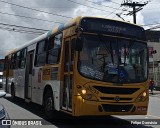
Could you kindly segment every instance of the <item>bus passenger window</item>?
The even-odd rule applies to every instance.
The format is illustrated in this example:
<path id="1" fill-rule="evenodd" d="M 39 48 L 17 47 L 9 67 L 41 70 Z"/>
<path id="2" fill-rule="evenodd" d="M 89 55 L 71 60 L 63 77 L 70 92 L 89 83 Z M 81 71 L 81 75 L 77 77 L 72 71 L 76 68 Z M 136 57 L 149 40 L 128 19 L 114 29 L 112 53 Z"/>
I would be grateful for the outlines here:
<path id="1" fill-rule="evenodd" d="M 24 49 L 21 51 L 20 60 L 20 68 L 24 68 L 25 66 L 25 64 L 26 60 L 25 62 L 26 54 L 26 49 Z"/>
<path id="2" fill-rule="evenodd" d="M 61 43 L 62 34 L 58 34 L 60 35 L 57 35 L 54 37 L 49 38 L 48 44 L 47 59 L 47 64 L 55 64 L 59 62 L 60 55 Z"/>
<path id="3" fill-rule="evenodd" d="M 70 62 L 71 60 L 70 65 L 70 71 L 73 71 L 74 58 L 74 45 L 76 41 L 75 37 L 74 39 L 71 40 L 71 58 Z"/>
<path id="4" fill-rule="evenodd" d="M 68 70 L 69 60 L 68 56 L 69 58 L 69 41 L 66 41 L 65 44 L 65 58 L 64 62 L 65 60 L 64 64 L 65 62 L 65 66 L 64 69 L 66 73 Z"/>
<path id="5" fill-rule="evenodd" d="M 50 37 L 48 41 L 48 46 L 47 50 L 49 50 L 53 49 L 54 45 L 54 37 Z"/>
<path id="6" fill-rule="evenodd" d="M 46 51 L 47 45 L 46 44 L 46 40 L 44 40 L 40 41 L 37 45 L 36 53 L 35 62 L 36 67 L 37 66 L 41 66 L 45 64 L 46 62 Z"/>
<path id="7" fill-rule="evenodd" d="M 16 54 L 16 68 L 19 68 L 20 64 L 20 52 L 19 50 Z"/>
<path id="8" fill-rule="evenodd" d="M 15 69 L 16 67 L 16 54 L 14 54 L 16 53 L 12 54 L 11 61 L 11 69 Z"/>
<path id="9" fill-rule="evenodd" d="M 7 70 L 8 62 L 8 56 L 6 56 L 5 59 L 4 65 L 4 69 L 2 69 L 6 71 Z"/>

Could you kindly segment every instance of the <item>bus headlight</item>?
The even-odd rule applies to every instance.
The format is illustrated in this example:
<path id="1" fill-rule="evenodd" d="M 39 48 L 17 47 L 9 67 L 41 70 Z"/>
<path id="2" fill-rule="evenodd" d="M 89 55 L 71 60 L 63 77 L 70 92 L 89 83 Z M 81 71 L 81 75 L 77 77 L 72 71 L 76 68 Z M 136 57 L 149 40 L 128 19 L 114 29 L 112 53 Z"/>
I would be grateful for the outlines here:
<path id="1" fill-rule="evenodd" d="M 77 89 L 79 94 L 80 94 L 83 99 L 90 100 L 97 100 L 96 96 L 90 91 L 86 88 L 82 86 L 78 85 L 77 84 Z"/>
<path id="2" fill-rule="evenodd" d="M 141 93 L 136 100 L 138 102 L 142 102 L 146 100 L 147 96 L 147 91 L 145 91 Z"/>
<path id="3" fill-rule="evenodd" d="M 145 92 L 143 92 L 143 97 L 146 97 L 147 93 Z"/>
<path id="4" fill-rule="evenodd" d="M 86 94 L 86 90 L 85 89 L 81 89 L 83 90 L 81 91 L 83 95 Z"/>

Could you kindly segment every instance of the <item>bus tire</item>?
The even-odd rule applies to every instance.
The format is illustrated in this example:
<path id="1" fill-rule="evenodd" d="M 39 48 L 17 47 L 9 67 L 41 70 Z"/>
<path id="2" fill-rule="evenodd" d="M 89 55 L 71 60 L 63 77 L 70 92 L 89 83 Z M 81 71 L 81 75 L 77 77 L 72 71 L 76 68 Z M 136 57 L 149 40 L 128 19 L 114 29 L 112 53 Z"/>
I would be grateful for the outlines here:
<path id="1" fill-rule="evenodd" d="M 16 99 L 15 92 L 15 88 L 13 83 L 11 86 L 11 98 L 14 102 Z"/>
<path id="2" fill-rule="evenodd" d="M 53 119 L 55 116 L 54 102 L 53 97 L 53 92 L 49 90 L 47 90 L 44 97 L 44 108 L 45 114 L 48 120 L 49 119 Z"/>

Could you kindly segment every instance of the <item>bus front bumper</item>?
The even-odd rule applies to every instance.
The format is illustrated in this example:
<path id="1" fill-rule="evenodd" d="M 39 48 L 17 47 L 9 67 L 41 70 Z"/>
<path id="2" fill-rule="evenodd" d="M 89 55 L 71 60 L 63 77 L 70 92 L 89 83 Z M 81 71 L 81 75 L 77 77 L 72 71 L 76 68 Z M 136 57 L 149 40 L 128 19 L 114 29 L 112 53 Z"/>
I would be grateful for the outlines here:
<path id="1" fill-rule="evenodd" d="M 125 103 L 115 102 L 113 103 L 109 102 L 91 101 L 85 100 L 80 96 L 76 96 L 76 104 L 74 104 L 74 111 L 73 116 L 89 116 L 108 115 L 146 115 L 147 113 L 148 108 L 148 104 L 147 100 L 144 102 Z"/>

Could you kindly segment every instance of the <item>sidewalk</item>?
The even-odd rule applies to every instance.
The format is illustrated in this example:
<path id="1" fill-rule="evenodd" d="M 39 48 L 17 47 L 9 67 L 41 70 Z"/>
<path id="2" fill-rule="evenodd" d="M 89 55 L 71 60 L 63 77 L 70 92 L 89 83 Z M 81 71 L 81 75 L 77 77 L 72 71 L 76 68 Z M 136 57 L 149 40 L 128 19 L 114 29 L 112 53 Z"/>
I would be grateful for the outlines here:
<path id="1" fill-rule="evenodd" d="M 153 91 L 153 95 L 155 95 L 160 96 L 160 91 L 154 90 Z M 149 95 L 151 96 L 152 95 L 149 89 Z"/>

